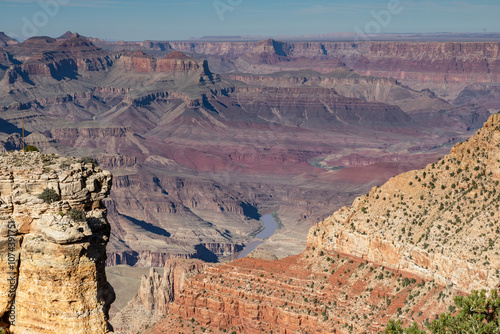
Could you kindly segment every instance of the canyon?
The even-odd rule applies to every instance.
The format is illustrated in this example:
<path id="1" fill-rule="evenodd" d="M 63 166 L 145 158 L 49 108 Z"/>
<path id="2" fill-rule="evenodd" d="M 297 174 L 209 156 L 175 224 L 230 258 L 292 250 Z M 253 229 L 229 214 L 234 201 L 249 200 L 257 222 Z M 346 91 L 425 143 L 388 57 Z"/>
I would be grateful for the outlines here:
<path id="1" fill-rule="evenodd" d="M 275 40 L 235 42 L 109 42 L 68 33 L 58 38 L 34 37 L 19 44 L 0 35 L 0 150 L 4 153 L 23 148 L 22 127 L 25 131 L 25 143 L 38 147 L 45 155 L 95 157 L 100 167 L 113 172 L 112 187 L 105 186 L 110 197 L 102 199 L 111 229 L 105 255 L 98 258 L 108 266 L 161 267 L 165 274 L 153 270 L 134 286 L 141 288 L 126 307 L 110 309 L 116 332 L 138 331 L 170 314 L 159 326 L 171 326 L 180 332 L 193 326 L 242 332 L 282 331 L 327 332 L 334 326 L 340 334 L 368 327 L 375 333 L 391 318 L 424 322 L 445 309 L 454 296 L 479 287 L 493 287 L 496 278 L 488 269 L 496 260 L 482 234 L 471 251 L 489 257 L 473 265 L 464 252 L 459 261 L 452 256 L 456 242 L 443 227 L 457 219 L 449 214 L 438 224 L 421 218 L 430 213 L 439 221 L 438 211 L 449 212 L 479 199 L 467 197 L 475 192 L 463 184 L 436 178 L 446 168 L 476 181 L 471 159 L 451 156 L 443 166 L 435 161 L 449 152 L 454 145 L 471 137 L 497 108 L 499 64 L 498 42 L 422 42 L 418 41 L 324 42 L 283 42 Z M 280 228 L 249 258 L 213 266 L 241 251 L 261 227 L 260 216 L 271 213 L 280 219 Z M 391 177 L 432 164 L 436 166 L 424 172 L 431 179 L 405 186 Z M 399 203 L 435 207 L 438 197 L 451 209 L 411 213 Z M 391 211 L 392 225 L 379 221 L 387 204 L 398 208 Z M 494 181 L 478 186 L 480 196 L 494 188 Z M 358 204 L 376 197 L 387 199 L 385 204 Z M 427 197 L 430 182 L 444 191 Z M 424 195 L 424 199 L 412 202 L 408 199 L 414 190 Z M 494 175 L 493 159 L 484 163 Z M 447 194 L 451 187 L 468 193 Z M 423 179 L 423 172 L 409 172 L 411 176 Z M 466 153 L 457 145 L 451 154 Z M 303 289 L 304 297 L 292 292 Z M 483 157 L 470 146 L 476 158 Z M 364 309 L 369 298 L 371 311 Z M 105 314 L 111 298 L 106 297 Z M 340 209 L 356 200 L 353 207 Z M 354 317 L 367 312 L 363 320 Z M 389 186 L 377 187 L 391 179 Z M 124 292 L 126 283 L 116 289 Z M 355 199 L 366 192 L 370 196 Z"/>
<path id="2" fill-rule="evenodd" d="M 385 184 L 356 199 L 350 207 L 344 207 L 312 228 L 308 235 L 307 249 L 301 254 L 274 261 L 252 258 L 246 258 L 227 263 L 210 266 L 201 271 L 189 263 L 170 262 L 164 267 L 168 275 L 143 277 L 143 285 L 154 277 L 162 283 L 154 286 L 153 291 L 168 291 L 175 296 L 161 300 L 169 302 L 167 316 L 144 333 L 162 333 L 168 330 L 183 333 L 193 332 L 279 333 L 378 333 L 384 329 L 389 319 L 399 320 L 405 324 L 416 322 L 421 326 L 446 311 L 454 297 L 466 294 L 478 289 L 498 289 L 500 282 L 500 259 L 495 242 L 500 232 L 498 221 L 500 196 L 498 192 L 500 173 L 500 114 L 492 115 L 479 132 L 465 142 L 455 145 L 449 154 L 419 170 L 407 172 L 392 178 Z M 143 286 L 137 297 L 145 302 Z"/>
<path id="3" fill-rule="evenodd" d="M 0 138 L 5 151 L 19 148 L 23 144 L 19 135 L 24 122 L 27 143 L 37 146 L 46 153 L 95 157 L 102 167 L 111 170 L 115 176 L 110 197 L 106 202 L 112 232 L 108 250 L 107 265 L 163 266 L 169 258 L 197 258 L 213 262 L 239 251 L 259 227 L 260 213 L 277 211 L 284 226 L 261 247 L 281 257 L 297 253 L 305 248 L 305 236 L 311 226 L 328 215 L 330 210 L 347 204 L 357 195 L 401 172 L 417 168 L 448 150 L 453 143 L 466 138 L 486 120 L 490 113 L 487 108 L 466 103 L 456 106 L 426 90 L 414 90 L 393 79 L 366 77 L 343 65 L 326 74 L 308 70 L 266 74 L 212 73 L 210 60 L 200 60 L 183 53 L 184 44 L 173 44 L 168 53 L 160 57 L 122 45 L 119 51 L 100 48 L 83 36 L 68 33 L 60 38 L 34 37 L 21 43 L 4 46 L 0 87 L 0 103 L 3 134 Z M 265 41 L 254 46 L 244 44 L 256 53 L 281 52 L 290 53 L 293 48 L 274 41 Z M 242 45 L 220 43 L 223 54 L 240 55 Z M 213 54 L 215 49 L 207 46 L 204 52 Z"/>

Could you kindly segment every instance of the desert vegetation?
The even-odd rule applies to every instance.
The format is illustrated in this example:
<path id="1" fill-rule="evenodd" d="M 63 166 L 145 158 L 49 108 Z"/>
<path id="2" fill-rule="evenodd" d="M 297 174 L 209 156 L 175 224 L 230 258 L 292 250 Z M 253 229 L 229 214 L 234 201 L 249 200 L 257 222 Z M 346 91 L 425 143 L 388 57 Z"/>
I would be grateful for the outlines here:
<path id="1" fill-rule="evenodd" d="M 450 312 L 442 313 L 438 318 L 427 324 L 425 329 L 414 323 L 408 327 L 404 327 L 400 321 L 390 320 L 385 331 L 386 334 L 425 334 L 429 333 L 436 334 L 474 333 L 489 334 L 495 334 L 500 332 L 500 298 L 496 289 L 488 292 L 486 290 L 476 291 L 467 296 L 456 296 L 454 299 L 454 304 L 449 307 Z"/>

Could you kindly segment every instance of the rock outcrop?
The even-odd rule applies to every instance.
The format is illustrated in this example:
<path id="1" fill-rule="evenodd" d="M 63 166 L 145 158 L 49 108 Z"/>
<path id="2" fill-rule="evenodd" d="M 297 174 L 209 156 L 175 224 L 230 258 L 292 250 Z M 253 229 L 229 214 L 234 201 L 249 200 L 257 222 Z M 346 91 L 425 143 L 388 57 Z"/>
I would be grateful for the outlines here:
<path id="1" fill-rule="evenodd" d="M 428 279 L 433 279 L 442 284 L 451 284 L 465 291 L 485 288 L 490 289 L 500 287 L 500 258 L 496 244 L 500 234 L 500 212 L 498 208 L 500 201 L 500 113 L 492 116 L 478 133 L 464 143 L 457 144 L 447 156 L 421 170 L 413 171 L 395 177 L 382 186 L 373 188 L 368 195 L 357 198 L 352 206 L 343 208 L 310 230 L 308 237 L 308 247 L 326 249 L 348 254 L 400 270 L 404 270 Z"/>
<path id="2" fill-rule="evenodd" d="M 111 174 L 72 158 L 64 158 L 54 155 L 15 152 L 0 155 L 0 246 L 2 250 L 0 258 L 0 271 L 2 275 L 0 282 L 0 311 L 4 326 L 12 333 L 107 333 L 111 329 L 108 323 L 108 310 L 114 299 L 114 293 L 105 276 L 104 265 L 106 257 L 106 245 L 109 239 L 110 227 L 106 219 L 106 211 L 101 201 L 110 194 Z M 52 196 L 43 199 L 39 196 L 46 189 L 52 189 Z"/>
<path id="3" fill-rule="evenodd" d="M 85 38 L 77 34 L 73 34 L 71 38 L 59 41 L 48 37 L 33 37 L 19 44 L 13 45 L 6 49 L 17 61 L 17 63 L 21 62 L 20 69 L 28 76 L 49 76 L 57 80 L 66 79 L 74 79 L 79 75 L 83 75 L 88 72 L 104 70 L 112 65 L 112 58 L 104 51 L 96 47 Z"/>
<path id="4" fill-rule="evenodd" d="M 461 91 L 454 103 L 459 105 L 474 104 L 484 106 L 489 109 L 497 112 L 500 108 L 500 85 L 497 83 L 476 83 L 474 84 L 468 85 L 465 89 Z"/>
<path id="5" fill-rule="evenodd" d="M 0 47 L 16 44 L 18 43 L 18 41 L 8 36 L 3 32 L 0 32 Z"/>
<path id="6" fill-rule="evenodd" d="M 197 274 L 209 265 L 199 260 L 189 260 L 185 261 L 175 260 L 170 260 L 165 263 L 164 275 L 162 277 L 155 269 L 151 268 L 149 276 L 142 276 L 141 286 L 138 293 L 111 321 L 114 326 L 115 333 L 121 333 L 125 334 L 138 332 L 156 323 L 164 317 L 168 312 L 169 304 L 174 301 L 175 295 L 180 293 L 184 287 L 185 282 L 189 277 Z"/>
<path id="7" fill-rule="evenodd" d="M 200 69 L 208 69 L 208 64 L 205 62 L 201 62 L 180 52 L 172 52 L 164 58 L 157 59 L 140 51 L 130 54 L 122 55 L 117 63 L 119 64 L 129 71 L 133 71 L 145 73 L 164 72 L 183 72 L 196 71 Z M 210 75 L 209 71 L 201 73 L 203 75 Z"/>

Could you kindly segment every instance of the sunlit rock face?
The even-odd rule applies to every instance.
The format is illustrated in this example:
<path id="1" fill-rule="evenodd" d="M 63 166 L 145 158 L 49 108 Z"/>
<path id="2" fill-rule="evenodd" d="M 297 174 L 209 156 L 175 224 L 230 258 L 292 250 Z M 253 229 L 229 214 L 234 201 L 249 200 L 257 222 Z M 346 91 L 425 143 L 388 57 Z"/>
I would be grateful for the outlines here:
<path id="1" fill-rule="evenodd" d="M 500 233 L 498 225 L 499 218 L 500 146 L 500 113 L 492 116 L 478 133 L 465 142 L 456 145 L 446 157 L 422 169 L 405 173 L 393 178 L 381 187 L 373 188 L 370 193 L 355 200 L 352 206 L 343 208 L 310 230 L 308 237 L 308 247 L 322 248 L 361 257 L 390 267 L 408 271 L 428 279 L 433 279 L 443 284 L 452 284 L 465 291 L 485 288 L 490 289 L 499 287 L 500 281 L 500 258 L 494 241 Z"/>
<path id="2" fill-rule="evenodd" d="M 0 155 L 0 249 L 0 310 L 4 327 L 13 333 L 108 333 L 111 329 L 108 323 L 108 309 L 114 298 L 114 293 L 105 276 L 106 245 L 109 239 L 110 230 L 102 200 L 109 195 L 112 179 L 111 174 L 92 165 L 79 162 L 75 159 L 37 153 L 25 153 L 16 152 Z M 40 198 L 40 194 L 47 188 L 54 191 L 53 201 Z"/>

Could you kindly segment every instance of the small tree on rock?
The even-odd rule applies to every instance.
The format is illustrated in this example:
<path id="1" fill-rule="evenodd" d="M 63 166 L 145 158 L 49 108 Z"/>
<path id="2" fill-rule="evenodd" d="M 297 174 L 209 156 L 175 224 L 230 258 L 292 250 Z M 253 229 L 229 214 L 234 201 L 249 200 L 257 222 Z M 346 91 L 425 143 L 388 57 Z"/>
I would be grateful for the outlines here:
<path id="1" fill-rule="evenodd" d="M 45 188 L 41 194 L 37 196 L 39 197 L 38 198 L 43 200 L 45 203 L 50 204 L 59 200 L 59 196 L 57 192 L 53 189 L 51 188 Z"/>
<path id="2" fill-rule="evenodd" d="M 92 164 L 93 168 L 94 167 L 98 166 L 98 161 L 94 158 L 87 156 L 80 159 L 79 162 L 83 164 Z"/>
<path id="3" fill-rule="evenodd" d="M 32 145 L 26 145 L 24 148 L 24 152 L 39 152 L 39 149 L 36 147 Z"/>
<path id="4" fill-rule="evenodd" d="M 427 333 L 438 334 L 471 333 L 492 334 L 496 334 L 500 333 L 500 299 L 497 290 L 491 290 L 488 297 L 486 290 L 479 291 L 474 291 L 468 296 L 458 296 L 454 298 L 455 307 L 459 310 L 456 314 L 446 313 L 441 314 L 439 318 L 428 325 L 428 331 L 420 330 L 415 322 L 410 328 L 404 328 L 399 321 L 390 320 L 385 331 L 386 334 L 423 334 Z"/>
<path id="5" fill-rule="evenodd" d="M 87 220 L 86 215 L 84 211 L 76 208 L 72 208 L 68 213 L 68 217 L 72 220 L 76 222 L 83 222 Z"/>

